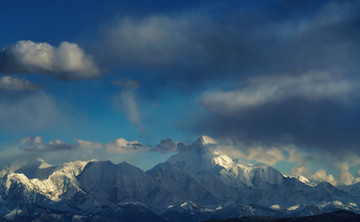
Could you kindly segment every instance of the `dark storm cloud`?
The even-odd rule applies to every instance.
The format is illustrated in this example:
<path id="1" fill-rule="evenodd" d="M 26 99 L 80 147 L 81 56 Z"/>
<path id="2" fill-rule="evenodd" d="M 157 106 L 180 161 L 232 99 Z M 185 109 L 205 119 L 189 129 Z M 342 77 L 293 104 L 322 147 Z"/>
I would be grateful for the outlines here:
<path id="1" fill-rule="evenodd" d="M 236 113 L 232 115 L 211 115 L 212 121 L 208 122 L 204 122 L 201 129 L 212 134 L 243 141 L 250 143 L 258 141 L 269 145 L 284 144 L 295 144 L 309 148 L 319 148 L 325 151 L 347 152 L 351 150 L 359 152 L 360 139 L 358 133 L 360 129 L 359 106 L 354 110 L 342 107 L 327 101 L 317 102 L 317 103 L 306 101 L 301 98 L 292 98 L 294 99 L 273 103 L 265 104 L 243 113 Z"/>
<path id="2" fill-rule="evenodd" d="M 147 78 L 157 77 L 157 81 L 148 85 L 153 90 L 164 90 L 164 85 L 176 84 L 185 87 L 188 91 L 204 89 L 199 84 L 207 80 L 208 91 L 200 103 L 210 112 L 203 122 L 195 120 L 196 129 L 202 133 L 253 143 L 263 143 L 268 145 L 293 143 L 302 146 L 337 152 L 355 151 L 360 144 L 357 133 L 360 129 L 360 100 L 358 96 L 360 45 L 360 1 L 277 1 L 272 4 L 243 9 L 233 4 L 231 10 L 218 11 L 214 14 L 207 10 L 190 11 L 174 15 L 152 15 L 142 18 L 124 17 L 108 30 L 105 42 L 108 55 L 117 60 L 108 59 L 108 62 L 120 68 L 136 67 L 138 77 L 142 78 L 143 87 L 147 88 Z M 233 84 L 222 90 L 223 82 Z M 220 90 L 213 90 L 214 86 Z"/>
<path id="3" fill-rule="evenodd" d="M 358 137 L 360 113 L 358 93 L 360 65 L 358 61 L 360 57 L 360 1 L 268 1 L 254 1 L 250 4 L 234 3 L 230 5 L 219 4 L 218 10 L 213 8 L 194 9 L 176 14 L 166 13 L 137 17 L 125 16 L 118 20 L 105 31 L 103 51 L 101 55 L 104 64 L 122 69 L 135 69 L 136 78 L 143 80 L 142 92 L 146 92 L 147 87 L 155 91 L 164 91 L 169 86 L 181 86 L 187 91 L 201 91 L 205 86 L 200 84 L 206 81 L 208 90 L 201 102 L 209 112 L 209 116 L 203 121 L 194 121 L 198 131 L 246 142 L 264 143 L 269 145 L 294 143 L 298 145 L 333 151 L 355 150 L 360 144 Z M 220 89 L 215 92 L 214 87 Z"/>
<path id="4" fill-rule="evenodd" d="M 105 40 L 105 53 L 109 56 L 103 56 L 107 61 L 120 67 L 135 67 L 139 69 L 154 70 L 153 75 L 161 76 L 160 85 L 162 81 L 175 82 L 180 85 L 184 80 L 189 85 L 198 83 L 205 80 L 223 79 L 224 76 L 239 80 L 246 76 L 267 74 L 300 70 L 356 70 L 358 66 L 354 59 L 360 56 L 359 43 L 360 39 L 359 16 L 360 3 L 353 1 L 321 1 L 321 3 L 311 4 L 307 1 L 298 2 L 278 1 L 265 7 L 258 7 L 254 2 L 254 7 L 243 9 L 241 5 L 234 4 L 230 10 L 228 6 L 225 11 L 212 14 L 212 10 L 197 10 L 174 15 L 153 15 L 142 18 L 124 17 L 108 30 Z"/>
<path id="5" fill-rule="evenodd" d="M 202 103 L 211 113 L 210 117 L 202 123 L 201 129 L 214 135 L 248 143 L 260 142 L 269 146 L 283 144 L 294 144 L 308 148 L 315 148 L 340 154 L 349 151 L 359 152 L 360 139 L 358 133 L 360 129 L 359 82 L 355 77 L 324 73 L 306 73 L 298 76 L 285 75 L 259 78 L 248 81 L 247 85 L 240 89 L 228 91 L 217 91 L 205 93 Z"/>

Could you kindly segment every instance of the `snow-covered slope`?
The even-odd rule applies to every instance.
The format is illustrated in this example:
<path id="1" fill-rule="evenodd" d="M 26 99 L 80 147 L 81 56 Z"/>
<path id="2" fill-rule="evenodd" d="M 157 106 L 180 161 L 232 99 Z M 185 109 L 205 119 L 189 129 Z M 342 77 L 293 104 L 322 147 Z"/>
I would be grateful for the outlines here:
<path id="1" fill-rule="evenodd" d="M 94 162 L 89 162 L 83 171 L 77 178 L 81 186 L 82 190 L 99 200 L 109 200 L 118 203 L 132 201 L 143 200 L 147 198 L 156 187 L 151 177 L 148 176 L 140 169 L 124 162 L 119 164 L 114 164 L 109 161 L 98 161 Z"/>
<path id="2" fill-rule="evenodd" d="M 216 142 L 205 137 L 200 137 L 196 142 L 184 148 L 177 154 L 173 156 L 163 164 L 161 164 L 148 172 L 148 174 L 155 178 L 164 189 L 169 191 L 174 196 L 174 192 L 177 190 L 187 194 L 172 199 L 176 200 L 172 204 L 176 206 L 181 202 L 193 201 L 201 206 L 215 210 L 215 207 L 221 205 L 224 207 L 240 204 L 244 205 L 253 204 L 269 208 L 273 206 L 278 206 L 278 211 L 283 212 L 287 212 L 304 209 L 309 206 L 323 204 L 323 202 L 330 203 L 337 201 L 341 202 L 345 208 L 359 202 L 354 196 L 338 190 L 328 183 L 322 183 L 316 186 L 309 181 L 304 177 L 294 178 L 287 177 L 282 174 L 271 166 L 263 165 L 256 165 L 244 164 L 233 159 L 211 145 Z M 197 190 L 206 191 L 208 199 L 204 198 L 204 193 Z M 209 143 L 203 141 L 213 141 Z M 169 187 L 174 188 L 174 190 L 169 189 Z M 342 205 L 337 205 L 340 209 Z M 165 187 L 161 182 L 166 184 Z"/>
<path id="3" fill-rule="evenodd" d="M 186 170 L 196 175 L 209 174 L 217 174 L 219 179 L 228 186 L 256 186 L 262 183 L 277 184 L 281 183 L 285 177 L 282 174 L 272 167 L 264 165 L 252 165 L 244 164 L 240 162 L 236 162 L 219 150 L 212 150 L 205 146 L 208 144 L 214 144 L 203 141 L 215 141 L 203 136 L 202 136 L 184 151 L 172 156 L 169 160 L 165 161 L 170 164 Z"/>
<path id="4" fill-rule="evenodd" d="M 220 150 L 216 149 L 216 141 L 206 136 L 202 136 L 190 145 L 182 144 L 177 154 L 146 172 L 136 167 L 126 163 L 115 164 L 109 161 L 77 161 L 56 166 L 48 164 L 41 159 L 24 165 L 8 167 L 0 172 L 0 217 L 15 218 L 22 216 L 45 215 L 50 214 L 59 215 L 70 214 L 72 219 L 75 215 L 86 218 L 96 215 L 102 218 L 121 218 L 127 215 L 146 217 L 157 218 L 160 222 L 164 217 L 168 221 L 179 221 L 179 218 L 189 221 L 196 221 L 219 217 L 235 217 L 248 215 L 289 216 L 316 214 L 324 212 L 329 212 L 339 209 L 346 209 L 358 212 L 360 204 L 358 184 L 336 188 L 330 184 L 324 182 L 317 185 L 311 184 L 306 178 L 285 176 L 271 166 L 245 164 L 233 159 Z"/>
<path id="5" fill-rule="evenodd" d="M 68 163 L 58 166 L 53 166 L 46 163 L 42 160 L 37 160 L 36 162 L 32 162 L 21 167 L 13 172 L 9 172 L 2 177 L 0 185 L 0 195 L 3 200 L 13 195 L 15 192 L 24 196 L 27 202 L 31 202 L 36 199 L 36 196 L 44 196 L 50 200 L 56 202 L 70 197 L 81 190 L 76 177 L 83 169 L 87 162 L 88 161 L 77 161 Z"/>
<path id="6" fill-rule="evenodd" d="M 203 148 L 207 145 L 216 144 L 217 142 L 212 138 L 208 136 L 204 135 L 200 136 L 192 145 L 192 147 L 197 148 Z"/>
<path id="7" fill-rule="evenodd" d="M 301 175 L 295 176 L 284 175 L 285 177 L 294 178 L 295 178 L 301 182 L 309 186 L 312 186 L 313 187 L 317 185 L 315 182 L 311 181 L 307 178 L 306 177 Z"/>

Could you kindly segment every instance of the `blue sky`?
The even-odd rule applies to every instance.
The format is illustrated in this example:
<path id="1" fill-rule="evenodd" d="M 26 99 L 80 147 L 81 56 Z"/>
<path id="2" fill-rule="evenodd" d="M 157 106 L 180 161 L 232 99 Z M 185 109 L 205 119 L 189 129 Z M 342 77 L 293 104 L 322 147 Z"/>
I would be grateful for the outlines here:
<path id="1" fill-rule="evenodd" d="M 176 152 L 176 141 L 192 142 L 200 135 L 205 134 L 215 138 L 220 148 L 245 162 L 270 164 L 287 174 L 304 175 L 316 181 L 328 181 L 334 184 L 351 184 L 360 181 L 359 133 L 360 127 L 359 68 L 360 4 L 356 1 L 311 1 L 307 0 L 243 1 L 80 1 L 1 1 L 0 22 L 3 31 L 0 38 L 0 144 L 3 162 L 39 156 L 51 162 L 62 162 L 77 159 L 110 159 L 115 162 L 126 161 L 147 169 Z M 132 152 L 141 146 L 147 151 Z"/>

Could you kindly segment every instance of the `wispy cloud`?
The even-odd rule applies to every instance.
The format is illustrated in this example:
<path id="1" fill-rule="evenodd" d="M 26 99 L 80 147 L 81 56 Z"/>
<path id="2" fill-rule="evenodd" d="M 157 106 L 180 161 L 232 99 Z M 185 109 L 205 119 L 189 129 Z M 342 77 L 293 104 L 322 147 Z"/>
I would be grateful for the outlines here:
<path id="1" fill-rule="evenodd" d="M 38 90 L 39 88 L 39 86 L 29 81 L 24 78 L 19 78 L 8 76 L 4 76 L 0 77 L 0 91 L 15 91 L 34 90 Z"/>
<path id="2" fill-rule="evenodd" d="M 44 142 L 42 137 L 38 136 L 34 137 L 27 137 L 20 140 L 19 143 L 20 148 L 26 151 L 31 151 L 46 152 L 57 151 L 70 150 L 74 149 L 74 146 L 69 145 L 58 139 L 50 141 L 47 143 Z"/>
<path id="3" fill-rule="evenodd" d="M 60 125 L 64 121 L 65 117 L 58 105 L 52 97 L 48 95 L 43 92 L 36 92 L 21 97 L 16 99 L 12 99 L 12 97 L 2 100 L 0 100 L 0 131 L 13 132 L 36 131 L 40 130 L 53 128 Z"/>
<path id="4" fill-rule="evenodd" d="M 160 142 L 157 146 L 152 149 L 152 151 L 156 151 L 162 153 L 176 152 L 178 151 L 177 144 L 178 146 L 177 142 L 173 142 L 172 139 L 168 138 L 169 139 L 161 140 Z"/>
<path id="5" fill-rule="evenodd" d="M 326 72 L 308 72 L 308 73 L 293 75 L 280 75 L 249 78 L 243 88 L 226 91 L 214 91 L 205 92 L 201 101 L 201 104 L 207 108 L 221 113 L 226 112 L 237 112 L 269 103 L 279 102 L 288 99 L 300 97 L 310 101 L 317 101 L 326 99 L 337 102 L 342 103 L 352 96 L 359 86 L 359 82 L 356 81 L 338 74 Z"/>
<path id="6" fill-rule="evenodd" d="M 120 87 L 122 91 L 116 96 L 115 96 L 114 100 L 115 106 L 119 108 L 125 113 L 128 118 L 139 130 L 143 134 L 144 130 L 141 120 L 141 113 L 139 107 L 137 95 L 137 88 L 140 87 L 140 82 L 136 81 L 132 79 L 123 78 L 119 78 L 121 79 L 111 81 L 111 84 Z"/>
<path id="7" fill-rule="evenodd" d="M 107 152 L 112 153 L 126 153 L 138 151 L 145 151 L 146 149 L 146 148 L 143 144 L 138 141 L 127 141 L 127 140 L 123 138 L 118 138 L 120 139 L 116 139 L 115 141 L 105 145 Z"/>
<path id="8" fill-rule="evenodd" d="M 79 148 L 84 149 L 102 149 L 106 146 L 104 144 L 97 142 L 90 141 L 86 140 L 76 139 L 75 140 L 78 144 Z"/>
<path id="9" fill-rule="evenodd" d="M 123 138 L 119 138 L 107 144 L 105 144 L 91 141 L 88 141 L 77 139 L 76 140 L 80 149 L 104 149 L 109 153 L 121 153 L 142 152 L 148 151 L 149 147 L 142 144 L 141 142 L 137 141 L 129 141 Z"/>
<path id="10" fill-rule="evenodd" d="M 25 151 L 38 152 L 49 152 L 77 150 L 87 150 L 102 149 L 109 153 L 116 153 L 123 154 L 135 152 L 148 152 L 151 146 L 144 146 L 141 142 L 137 141 L 129 141 L 123 138 L 119 138 L 111 142 L 107 143 L 101 143 L 87 140 L 75 139 L 76 143 L 66 143 L 59 139 L 52 140 L 48 142 L 44 142 L 43 138 L 40 136 L 33 137 L 27 137 L 20 139 L 16 145 L 21 149 Z"/>
<path id="11" fill-rule="evenodd" d="M 138 102 L 137 94 L 136 89 L 123 89 L 114 99 L 115 106 L 121 109 L 126 115 L 130 121 L 132 123 L 138 128 L 140 132 L 144 133 L 144 129 L 141 120 L 141 115 L 140 108 Z"/>

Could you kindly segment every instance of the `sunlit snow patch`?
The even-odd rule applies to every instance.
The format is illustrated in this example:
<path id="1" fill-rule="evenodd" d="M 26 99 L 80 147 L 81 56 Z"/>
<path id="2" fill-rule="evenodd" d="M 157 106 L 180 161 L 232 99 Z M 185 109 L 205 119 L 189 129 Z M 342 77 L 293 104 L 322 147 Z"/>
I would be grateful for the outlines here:
<path id="1" fill-rule="evenodd" d="M 289 211 L 292 211 L 298 209 L 300 205 L 301 204 L 297 204 L 297 205 L 292 206 L 286 209 Z"/>
<path id="2" fill-rule="evenodd" d="M 273 205 L 269 207 L 276 210 L 279 210 L 281 207 L 280 206 L 276 204 L 277 205 Z"/>

